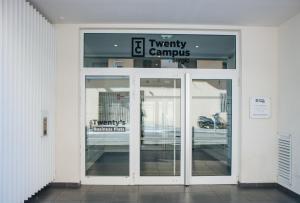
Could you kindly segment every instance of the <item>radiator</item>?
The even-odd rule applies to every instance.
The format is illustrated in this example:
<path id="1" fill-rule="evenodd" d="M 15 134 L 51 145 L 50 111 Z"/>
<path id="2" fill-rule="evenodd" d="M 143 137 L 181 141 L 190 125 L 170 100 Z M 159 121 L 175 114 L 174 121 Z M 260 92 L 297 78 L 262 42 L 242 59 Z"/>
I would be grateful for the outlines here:
<path id="1" fill-rule="evenodd" d="M 278 149 L 278 183 L 284 186 L 289 187 L 292 185 L 292 137 L 290 134 L 286 134 L 283 133 L 279 134 Z"/>

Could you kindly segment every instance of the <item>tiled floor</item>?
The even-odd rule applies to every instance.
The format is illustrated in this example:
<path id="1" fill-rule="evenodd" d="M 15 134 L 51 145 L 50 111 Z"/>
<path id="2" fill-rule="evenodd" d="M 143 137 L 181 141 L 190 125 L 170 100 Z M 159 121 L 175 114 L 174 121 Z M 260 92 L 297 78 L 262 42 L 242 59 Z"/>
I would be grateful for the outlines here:
<path id="1" fill-rule="evenodd" d="M 277 189 L 246 189 L 231 185 L 203 185 L 201 186 L 192 186 L 188 187 L 180 186 L 83 186 L 78 189 L 58 189 L 50 188 L 46 189 L 36 196 L 27 202 L 54 203 L 178 203 L 182 202 L 193 203 L 299 203 L 300 201 L 284 193 Z"/>

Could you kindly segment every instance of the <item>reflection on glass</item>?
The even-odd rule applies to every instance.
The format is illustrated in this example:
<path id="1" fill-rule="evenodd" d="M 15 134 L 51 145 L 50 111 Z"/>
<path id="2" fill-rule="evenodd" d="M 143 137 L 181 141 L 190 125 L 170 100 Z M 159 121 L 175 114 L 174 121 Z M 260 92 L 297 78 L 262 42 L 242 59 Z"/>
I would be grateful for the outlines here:
<path id="1" fill-rule="evenodd" d="M 191 112 L 190 116 L 192 131 L 192 176 L 227 176 L 231 175 L 231 143 L 232 133 L 231 129 L 232 125 L 232 87 L 231 80 L 199 80 L 192 80 L 191 95 L 192 93 L 191 108 Z"/>
<path id="2" fill-rule="evenodd" d="M 91 176 L 129 176 L 129 127 L 130 123 L 129 114 L 129 77 L 102 76 L 100 77 L 86 77 L 85 83 L 86 85 L 86 142 L 86 164 L 86 175 Z"/>
<path id="3" fill-rule="evenodd" d="M 181 88 L 180 79 L 153 79 L 148 78 L 144 79 L 141 79 L 140 84 L 141 89 L 140 93 L 141 107 L 141 125 L 140 144 L 141 142 L 140 151 L 140 176 L 180 176 L 180 153 L 181 143 L 180 139 L 181 135 L 180 116 L 180 106 L 181 94 L 180 92 Z"/>

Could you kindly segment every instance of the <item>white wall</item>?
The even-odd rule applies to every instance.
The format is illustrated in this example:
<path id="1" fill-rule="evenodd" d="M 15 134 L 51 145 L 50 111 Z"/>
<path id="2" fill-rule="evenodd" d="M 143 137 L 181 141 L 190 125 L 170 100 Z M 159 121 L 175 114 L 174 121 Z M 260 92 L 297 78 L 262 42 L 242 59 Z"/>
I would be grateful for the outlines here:
<path id="1" fill-rule="evenodd" d="M 79 111 L 80 93 L 79 89 L 80 85 L 79 76 L 79 30 L 77 26 L 69 25 L 55 25 L 57 41 L 56 40 L 57 52 L 57 67 L 56 76 L 57 80 L 56 87 L 56 131 L 55 154 L 56 171 L 55 180 L 57 182 L 80 182 L 80 138 Z"/>
<path id="2" fill-rule="evenodd" d="M 240 182 L 253 183 L 261 183 L 265 182 L 272 183 L 277 182 L 277 135 L 277 106 L 278 66 L 278 28 L 246 27 L 242 29 L 242 65 L 241 82 L 242 86 L 241 93 L 241 133 L 240 137 L 241 141 L 241 146 L 240 153 L 241 157 Z M 270 119 L 249 119 L 249 101 L 251 96 L 266 96 L 271 98 L 272 111 L 272 115 Z"/>
<path id="3" fill-rule="evenodd" d="M 56 140 L 56 174 L 55 181 L 60 182 L 80 182 L 80 135 L 79 126 L 80 122 L 79 111 L 80 107 L 79 102 L 80 95 L 79 82 L 80 68 L 79 61 L 80 53 L 79 46 L 80 42 L 79 33 L 80 28 L 147 28 L 194 29 L 216 29 L 241 30 L 241 52 L 242 56 L 241 89 L 241 130 L 240 139 L 241 143 L 240 150 L 241 161 L 239 182 L 251 183 L 276 182 L 277 140 L 276 134 L 277 128 L 277 97 L 278 43 L 277 28 L 267 27 L 245 27 L 213 26 L 171 25 L 93 25 L 68 24 L 55 24 L 57 35 L 58 57 L 57 85 Z M 269 96 L 272 100 L 272 115 L 271 119 L 256 120 L 249 120 L 249 96 Z"/>
<path id="4" fill-rule="evenodd" d="M 279 29 L 279 106 L 278 127 L 279 132 L 288 133 L 292 135 L 293 143 L 292 155 L 293 159 L 292 161 L 293 165 L 292 172 L 293 175 L 292 180 L 292 186 L 289 188 L 300 194 L 300 152 L 299 148 L 300 144 L 300 132 L 299 121 L 300 109 L 299 105 L 300 97 L 299 85 L 300 67 L 300 13 L 298 15 L 281 25 Z"/>
<path id="5" fill-rule="evenodd" d="M 27 3 L 23 0 L 0 0 L 0 29 L 0 40 L 1 44 L 0 63 L 0 135 L 0 158 L 1 162 L 0 171 L 0 202 L 7 203 L 21 203 L 54 179 L 54 123 L 55 115 L 54 116 L 55 55 L 54 28 L 35 10 Z M 48 136 L 42 137 L 42 114 L 48 114 Z"/>

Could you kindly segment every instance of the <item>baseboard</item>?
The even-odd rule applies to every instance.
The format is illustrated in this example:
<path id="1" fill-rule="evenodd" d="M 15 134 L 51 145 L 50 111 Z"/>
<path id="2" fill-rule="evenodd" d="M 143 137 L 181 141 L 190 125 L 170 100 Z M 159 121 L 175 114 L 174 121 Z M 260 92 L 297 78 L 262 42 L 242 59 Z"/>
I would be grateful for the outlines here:
<path id="1" fill-rule="evenodd" d="M 31 202 L 31 200 L 35 199 L 36 197 L 37 196 L 48 189 L 49 188 L 50 188 L 49 184 L 50 186 L 50 183 L 48 184 L 42 188 L 34 194 L 29 198 L 27 199 L 29 200 L 24 200 L 24 203 Z"/>
<path id="2" fill-rule="evenodd" d="M 244 183 L 238 182 L 238 186 L 242 188 L 278 188 L 279 185 L 276 183 Z"/>
<path id="3" fill-rule="evenodd" d="M 49 187 L 54 188 L 79 188 L 81 187 L 81 183 L 77 183 L 63 182 L 53 182 L 49 184 Z"/>
<path id="4" fill-rule="evenodd" d="M 283 185 L 278 184 L 278 189 L 285 193 L 286 193 L 295 198 L 299 200 L 300 200 L 300 195 L 289 189 L 282 186 Z"/>
<path id="5" fill-rule="evenodd" d="M 296 199 L 300 200 L 300 195 L 289 189 L 284 187 L 281 185 L 277 183 L 242 183 L 238 182 L 238 186 L 242 188 L 276 188 L 292 197 L 296 198 Z"/>
<path id="6" fill-rule="evenodd" d="M 36 196 L 37 196 L 43 192 L 50 188 L 79 188 L 81 187 L 81 183 L 69 183 L 57 182 L 54 182 L 50 183 L 44 187 L 42 188 L 37 192 L 33 195 L 27 200 L 23 201 L 26 202 L 24 203 L 31 202 L 31 200 L 34 200 Z"/>

